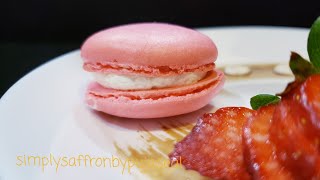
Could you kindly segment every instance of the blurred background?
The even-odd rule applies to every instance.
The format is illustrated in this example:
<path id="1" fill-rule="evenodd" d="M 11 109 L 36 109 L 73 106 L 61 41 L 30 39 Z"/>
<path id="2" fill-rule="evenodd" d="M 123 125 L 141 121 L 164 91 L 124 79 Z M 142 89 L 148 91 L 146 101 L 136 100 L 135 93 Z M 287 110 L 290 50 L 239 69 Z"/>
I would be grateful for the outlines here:
<path id="1" fill-rule="evenodd" d="M 8 88 L 24 75 L 36 67 L 59 55 L 79 48 L 84 40 L 91 34 L 99 30 L 109 27 L 122 24 L 137 22 L 167 22 L 181 25 L 193 28 L 203 27 L 236 26 L 260 25 L 265 26 L 281 26 L 302 27 L 309 28 L 314 20 L 320 15 L 320 0 L 311 1 L 267 0 L 198 0 L 161 0 L 157 1 L 147 0 L 33 0 L 2 0 L 0 3 L 0 40 L 1 80 L 0 95 L 2 96 Z"/>

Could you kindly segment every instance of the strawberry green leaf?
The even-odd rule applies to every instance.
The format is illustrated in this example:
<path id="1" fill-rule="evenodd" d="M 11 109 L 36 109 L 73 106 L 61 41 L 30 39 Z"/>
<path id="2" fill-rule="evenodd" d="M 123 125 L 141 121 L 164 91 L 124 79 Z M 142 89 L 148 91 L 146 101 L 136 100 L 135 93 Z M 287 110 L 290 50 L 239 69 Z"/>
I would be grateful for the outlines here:
<path id="1" fill-rule="evenodd" d="M 311 63 L 302 57 L 298 54 L 294 52 L 291 52 L 291 55 L 289 65 L 297 81 L 302 81 L 306 79 L 307 79 L 307 77 L 314 73 L 315 70 L 314 69 Z"/>
<path id="2" fill-rule="evenodd" d="M 309 34 L 308 41 L 308 45 L 307 47 L 310 60 L 315 68 L 318 70 L 320 70 L 320 18 L 319 16 L 312 26 Z"/>
<path id="3" fill-rule="evenodd" d="M 310 75 L 315 74 L 319 74 L 320 72 L 319 70 L 314 67 L 311 63 L 302 57 L 298 54 L 294 52 L 292 52 L 291 55 L 289 65 L 295 77 L 295 80 L 287 85 L 287 86 L 283 92 L 277 94 L 275 95 L 283 97 L 285 96 L 307 79 Z"/>
<path id="4" fill-rule="evenodd" d="M 280 100 L 280 98 L 276 96 L 267 94 L 260 94 L 255 96 L 250 99 L 250 102 L 252 109 L 256 110 L 263 106 L 269 105 L 271 104 L 275 104 L 279 102 Z"/>

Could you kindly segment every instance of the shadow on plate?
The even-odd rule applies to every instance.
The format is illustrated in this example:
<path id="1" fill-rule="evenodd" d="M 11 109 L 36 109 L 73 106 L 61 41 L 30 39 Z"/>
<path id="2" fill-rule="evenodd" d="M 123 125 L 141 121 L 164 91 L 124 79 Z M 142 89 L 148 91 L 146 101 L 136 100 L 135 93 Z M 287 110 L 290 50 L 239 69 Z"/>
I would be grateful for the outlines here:
<path id="1" fill-rule="evenodd" d="M 114 127 L 123 128 L 130 130 L 141 130 L 145 129 L 152 130 L 158 130 L 163 128 L 163 126 L 168 127 L 174 126 L 173 127 L 185 126 L 189 124 L 194 124 L 200 116 L 201 116 L 205 113 L 211 112 L 213 110 L 213 106 L 209 104 L 202 108 L 196 111 L 189 113 L 186 114 L 169 117 L 162 118 L 144 119 L 135 119 L 118 117 L 107 114 L 100 112 L 91 110 L 93 114 L 94 114 L 110 126 L 110 125 Z"/>

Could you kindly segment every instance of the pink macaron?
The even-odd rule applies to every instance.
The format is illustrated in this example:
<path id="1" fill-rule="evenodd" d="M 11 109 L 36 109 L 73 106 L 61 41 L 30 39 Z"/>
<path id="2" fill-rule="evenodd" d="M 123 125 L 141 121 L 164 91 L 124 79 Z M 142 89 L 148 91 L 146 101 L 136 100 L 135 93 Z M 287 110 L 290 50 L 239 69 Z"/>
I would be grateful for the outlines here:
<path id="1" fill-rule="evenodd" d="M 86 103 L 93 109 L 117 116 L 132 118 L 157 118 L 178 115 L 194 111 L 203 107 L 210 102 L 215 95 L 221 90 L 224 82 L 224 74 L 220 71 L 215 69 L 215 61 L 217 57 L 217 48 L 210 38 L 194 30 L 175 25 L 160 23 L 137 23 L 110 28 L 94 34 L 85 41 L 81 48 L 81 55 L 84 61 L 83 68 L 93 74 L 94 80 L 89 86 L 86 93 Z"/>

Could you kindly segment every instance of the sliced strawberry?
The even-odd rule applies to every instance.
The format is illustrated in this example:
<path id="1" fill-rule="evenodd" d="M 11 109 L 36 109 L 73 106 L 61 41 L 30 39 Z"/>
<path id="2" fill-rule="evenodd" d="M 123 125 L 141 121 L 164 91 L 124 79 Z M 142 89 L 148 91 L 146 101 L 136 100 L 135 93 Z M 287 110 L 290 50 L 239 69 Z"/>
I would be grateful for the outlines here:
<path id="1" fill-rule="evenodd" d="M 305 109 L 308 113 L 306 114 L 310 115 L 306 118 L 306 124 L 305 122 L 306 129 L 315 131 L 315 136 L 319 138 L 315 141 L 319 142 L 320 132 L 320 76 L 319 74 L 317 75 L 313 75 L 308 78 L 302 85 L 299 89 L 299 91 L 296 95 L 295 97 L 296 101 L 300 102 L 300 103 Z"/>
<path id="2" fill-rule="evenodd" d="M 318 148 L 319 150 L 320 134 L 320 92 L 320 75 L 311 75 L 306 81 L 299 83 L 294 87 L 289 88 L 290 90 L 283 95 L 283 99 L 286 99 L 290 105 L 291 111 L 299 115 L 299 118 L 293 118 L 298 129 L 309 139 L 314 142 L 318 142 Z"/>
<path id="3" fill-rule="evenodd" d="M 276 145 L 277 151 L 277 155 L 282 164 L 289 170 L 290 170 L 296 179 L 311 179 L 317 173 L 320 161 L 319 157 L 319 153 L 317 149 L 317 142 L 310 139 L 305 135 L 305 130 L 304 125 L 306 120 L 305 118 L 307 113 L 303 108 L 299 108 L 299 106 L 296 102 L 289 98 L 283 98 L 280 104 L 276 107 L 273 118 L 272 123 L 270 130 L 270 138 L 272 142 Z"/>
<path id="4" fill-rule="evenodd" d="M 222 108 L 211 114 L 206 114 L 201 118 L 200 118 L 190 134 L 181 141 L 175 145 L 174 151 L 169 155 L 170 159 L 173 164 L 181 158 L 182 164 L 188 169 L 196 170 L 201 174 L 216 179 L 251 179 L 246 169 L 243 157 L 242 134 L 243 123 L 250 117 L 253 112 L 253 110 L 241 107 L 228 107 L 226 108 Z"/>
<path id="5" fill-rule="evenodd" d="M 254 179 L 269 179 L 288 180 L 293 179 L 290 172 L 284 168 L 283 168 L 276 155 L 276 149 L 274 145 L 270 140 L 269 131 L 270 126 L 275 107 L 274 105 L 271 105 L 262 107 L 257 111 L 253 113 L 253 116 L 249 118 L 243 129 L 243 135 L 244 153 L 247 166 Z"/>

